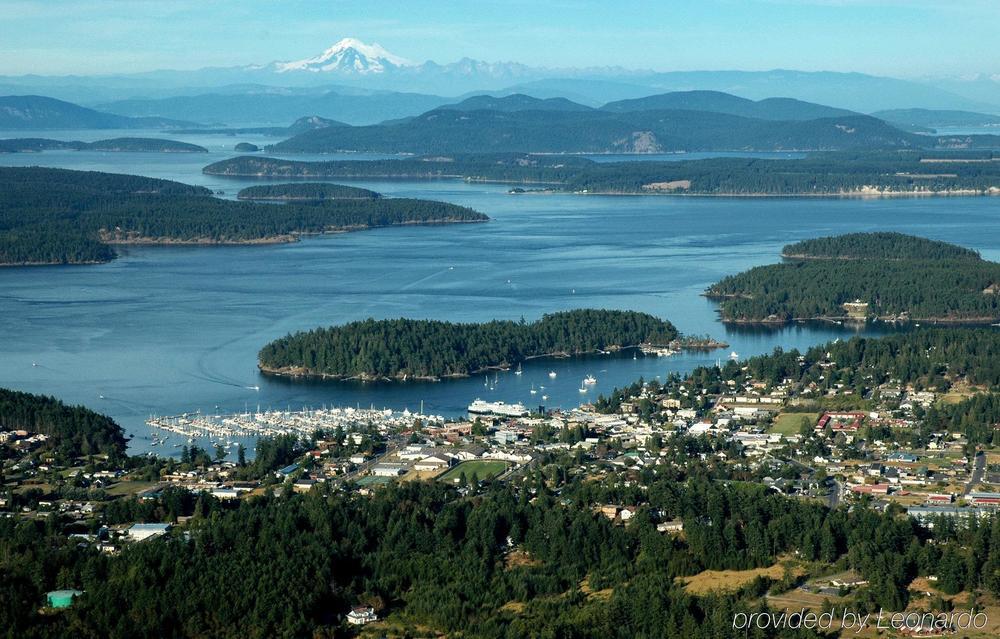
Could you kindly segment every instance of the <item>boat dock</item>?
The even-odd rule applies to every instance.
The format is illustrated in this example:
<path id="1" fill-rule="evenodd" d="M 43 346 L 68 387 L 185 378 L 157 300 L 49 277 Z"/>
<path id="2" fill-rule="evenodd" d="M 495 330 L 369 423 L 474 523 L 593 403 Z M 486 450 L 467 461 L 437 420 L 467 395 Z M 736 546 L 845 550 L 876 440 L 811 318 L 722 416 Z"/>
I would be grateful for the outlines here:
<path id="1" fill-rule="evenodd" d="M 443 424 L 444 417 L 386 409 L 360 409 L 348 407 L 338 408 L 304 409 L 299 411 L 277 410 L 208 415 L 198 412 L 169 416 L 152 416 L 146 422 L 149 426 L 188 438 L 202 438 L 271 436 L 282 434 L 294 434 L 307 437 L 317 430 L 331 430 L 339 428 L 349 432 L 360 426 L 372 426 L 386 433 L 396 429 L 412 427 L 418 419 L 425 425 Z"/>

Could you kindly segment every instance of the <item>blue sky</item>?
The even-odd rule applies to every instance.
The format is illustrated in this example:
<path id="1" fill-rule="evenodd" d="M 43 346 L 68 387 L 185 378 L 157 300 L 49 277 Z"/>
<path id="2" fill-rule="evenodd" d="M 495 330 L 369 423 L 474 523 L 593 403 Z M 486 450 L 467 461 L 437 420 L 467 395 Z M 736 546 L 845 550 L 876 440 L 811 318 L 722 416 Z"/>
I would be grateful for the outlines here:
<path id="1" fill-rule="evenodd" d="M 903 77 L 1000 73 L 1000 0 L 609 0 L 605 1 L 535 0 L 489 1 L 365 0 L 0 0 L 0 74 L 110 73 L 170 68 L 178 69 L 258 63 L 308 57 L 347 35 L 378 44 L 411 60 L 447 63 L 464 56 L 490 61 L 516 61 L 539 66 L 619 66 L 665 70 L 794 68 L 808 70 L 858 71 Z"/>

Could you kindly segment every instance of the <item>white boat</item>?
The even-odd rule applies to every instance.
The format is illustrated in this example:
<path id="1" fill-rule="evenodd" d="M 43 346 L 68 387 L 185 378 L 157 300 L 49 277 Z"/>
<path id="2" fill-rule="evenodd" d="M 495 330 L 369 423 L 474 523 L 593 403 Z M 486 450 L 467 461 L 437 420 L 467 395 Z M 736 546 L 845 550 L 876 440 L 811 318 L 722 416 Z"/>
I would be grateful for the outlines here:
<path id="1" fill-rule="evenodd" d="M 551 378 L 555 378 L 557 377 L 557 373 L 554 371 L 550 371 L 547 375 Z"/>
<path id="2" fill-rule="evenodd" d="M 529 392 L 533 395 L 537 393 L 537 391 L 534 387 L 534 385 L 533 384 Z"/>
<path id="3" fill-rule="evenodd" d="M 736 351 L 732 351 L 729 356 L 729 359 L 735 361 L 739 359 L 739 355 Z"/>
<path id="4" fill-rule="evenodd" d="M 521 366 L 519 363 L 519 365 L 516 371 L 515 370 L 515 375 L 522 375 L 523 373 L 523 371 Z"/>
<path id="5" fill-rule="evenodd" d="M 592 375 L 588 375 L 583 381 L 584 386 L 585 385 L 594 385 L 597 383 L 597 379 Z"/>
<path id="6" fill-rule="evenodd" d="M 542 399 L 547 401 L 548 399 L 548 395 L 544 395 L 543 394 Z"/>
<path id="7" fill-rule="evenodd" d="M 469 405 L 467 410 L 471 414 L 498 415 L 508 417 L 520 417 L 527 416 L 529 412 L 522 403 L 506 404 L 502 401 L 492 402 L 487 402 L 477 398 L 476 400 Z"/>
<path id="8" fill-rule="evenodd" d="M 581 387 L 578 389 L 580 393 L 584 393 L 588 392 L 588 389 L 585 387 Z"/>

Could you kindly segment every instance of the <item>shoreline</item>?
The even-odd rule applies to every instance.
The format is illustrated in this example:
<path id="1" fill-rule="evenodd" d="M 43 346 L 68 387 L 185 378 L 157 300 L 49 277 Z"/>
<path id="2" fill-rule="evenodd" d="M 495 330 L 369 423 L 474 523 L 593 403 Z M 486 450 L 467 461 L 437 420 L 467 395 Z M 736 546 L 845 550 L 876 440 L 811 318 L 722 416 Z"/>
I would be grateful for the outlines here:
<path id="1" fill-rule="evenodd" d="M 507 192 L 512 195 L 565 194 L 570 195 L 627 196 L 658 196 L 722 198 L 825 198 L 868 199 L 914 197 L 953 197 L 1000 196 L 1000 186 L 992 186 L 984 189 L 918 190 L 903 191 L 897 190 L 857 189 L 835 192 L 794 192 L 790 193 L 768 192 L 705 192 L 676 190 L 672 191 L 650 189 L 638 191 L 592 190 L 573 191 L 556 188 L 541 191 Z M 375 180 L 426 181 L 435 180 L 457 180 L 475 184 L 492 184 L 516 186 L 564 186 L 565 182 L 517 180 L 509 180 L 476 176 L 447 174 L 393 174 L 335 175 L 312 174 L 280 175 L 263 172 L 207 172 L 203 170 L 203 174 L 217 177 L 309 180 L 316 179 L 353 181 Z"/>
<path id="2" fill-rule="evenodd" d="M 497 364 L 486 366 L 467 373 L 456 373 L 437 375 L 407 375 L 398 373 L 388 376 L 373 375 L 369 373 L 345 374 L 334 374 L 315 371 L 303 366 L 270 367 L 258 360 L 257 367 L 262 374 L 290 379 L 331 381 L 396 382 L 418 381 L 423 382 L 438 382 L 443 380 L 468 378 L 493 371 L 509 371 L 514 365 Z M 707 351 L 728 348 L 728 343 L 711 339 L 702 339 L 694 338 L 687 342 L 684 338 L 679 338 L 665 344 L 610 345 L 603 349 L 574 352 L 556 351 L 548 353 L 525 356 L 519 363 L 548 358 L 557 359 L 567 359 L 589 355 L 618 353 L 623 351 L 636 349 L 640 350 L 644 347 L 665 348 L 694 351 Z"/>
<path id="3" fill-rule="evenodd" d="M 933 324 L 956 326 L 966 325 L 971 326 L 980 326 L 991 325 L 1000 321 L 1000 317 L 956 318 L 928 317 L 902 317 L 890 315 L 867 317 L 863 318 L 846 316 L 827 316 L 795 317 L 788 319 L 770 319 L 766 318 L 750 319 L 738 319 L 720 316 L 720 321 L 724 324 L 746 326 L 780 326 L 800 322 L 822 322 L 844 324 L 862 325 L 871 322 L 879 322 L 899 324 L 910 324 L 923 322 Z"/>

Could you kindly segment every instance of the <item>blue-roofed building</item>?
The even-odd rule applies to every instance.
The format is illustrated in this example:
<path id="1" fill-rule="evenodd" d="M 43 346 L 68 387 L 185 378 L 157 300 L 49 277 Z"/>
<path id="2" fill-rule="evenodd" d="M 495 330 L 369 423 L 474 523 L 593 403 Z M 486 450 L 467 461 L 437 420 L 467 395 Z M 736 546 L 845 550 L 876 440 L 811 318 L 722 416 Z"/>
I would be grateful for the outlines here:
<path id="1" fill-rule="evenodd" d="M 287 477 L 299 469 L 299 465 L 297 464 L 292 464 L 276 471 L 276 474 L 281 477 Z"/>

